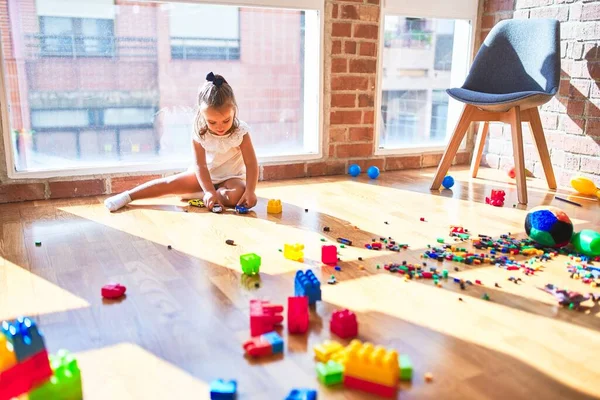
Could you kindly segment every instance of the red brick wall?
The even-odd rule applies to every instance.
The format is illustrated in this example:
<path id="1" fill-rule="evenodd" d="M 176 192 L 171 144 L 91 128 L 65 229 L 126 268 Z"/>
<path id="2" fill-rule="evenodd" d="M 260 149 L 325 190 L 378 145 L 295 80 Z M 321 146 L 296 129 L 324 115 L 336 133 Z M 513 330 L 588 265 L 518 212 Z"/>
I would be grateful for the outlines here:
<path id="1" fill-rule="evenodd" d="M 483 9 L 480 37 L 482 41 L 494 24 L 503 19 L 512 18 L 555 18 L 561 22 L 561 44 L 562 70 L 559 94 L 549 102 L 541 107 L 541 117 L 551 154 L 552 162 L 559 185 L 569 185 L 570 178 L 577 173 L 593 178 L 600 186 L 600 54 L 598 47 L 600 36 L 600 1 L 546 0 L 486 0 Z M 512 150 L 510 139 L 510 127 L 505 125 L 492 124 L 484 162 L 494 168 L 508 168 L 513 165 Z M 524 131 L 526 166 L 538 177 L 543 177 L 543 171 L 531 138 L 527 124 L 523 124 Z"/>
<path id="2" fill-rule="evenodd" d="M 346 1 L 326 0 L 324 50 L 324 91 L 323 96 L 324 124 L 323 159 L 309 162 L 270 164 L 261 166 L 261 179 L 269 180 L 345 173 L 349 164 L 357 163 L 363 167 L 375 165 L 384 171 L 435 166 L 439 161 L 441 154 L 423 154 L 399 156 L 374 156 L 375 119 L 378 114 L 373 104 L 377 90 L 377 54 L 379 47 L 380 0 L 351 0 Z M 28 199 L 103 194 L 122 191 L 155 176 L 124 177 L 114 174 L 95 179 L 83 178 L 21 181 L 15 182 L 7 180 L 5 176 L 0 176 L 0 202 L 19 201 Z M 159 71 L 159 85 L 168 85 L 183 75 L 190 84 L 190 96 L 194 96 L 201 74 L 183 66 Z M 244 106 L 251 109 L 254 101 L 262 101 L 269 90 L 274 90 L 267 85 L 244 81 L 243 77 L 232 75 L 230 79 L 236 83 L 236 90 L 240 99 L 247 99 L 240 92 L 246 84 L 253 95 Z M 164 16 L 157 10 L 158 47 L 159 57 L 171 57 L 168 40 L 161 40 L 168 25 L 163 23 Z M 461 164 L 469 163 L 469 152 L 459 153 L 455 161 Z M 283 62 L 281 68 L 273 71 L 277 74 L 299 74 L 294 70 L 290 71 Z M 226 63 L 219 64 L 211 63 L 211 69 L 228 72 Z M 298 53 L 281 42 L 277 47 L 282 55 L 287 51 Z M 259 72 L 262 68 L 260 59 L 255 59 L 253 67 Z M 296 99 L 292 98 L 284 106 L 297 107 Z M 171 99 L 167 96 L 161 106 L 172 104 L 176 99 Z M 241 30 L 252 20 L 241 20 Z M 189 79 L 192 72 L 197 79 Z"/>

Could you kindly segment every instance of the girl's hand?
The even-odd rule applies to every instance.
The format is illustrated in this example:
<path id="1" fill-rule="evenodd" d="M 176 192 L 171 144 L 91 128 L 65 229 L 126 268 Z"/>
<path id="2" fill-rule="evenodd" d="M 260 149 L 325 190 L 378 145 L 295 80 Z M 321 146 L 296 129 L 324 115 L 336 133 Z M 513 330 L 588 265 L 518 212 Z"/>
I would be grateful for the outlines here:
<path id="1" fill-rule="evenodd" d="M 247 208 L 251 208 L 257 205 L 257 197 L 253 191 L 250 191 L 246 190 L 238 202 L 237 205 L 242 205 L 246 207 Z"/>
<path id="2" fill-rule="evenodd" d="M 206 207 L 211 211 L 214 205 L 219 203 L 218 199 L 217 194 L 216 192 L 206 192 L 204 196 L 203 201 Z"/>

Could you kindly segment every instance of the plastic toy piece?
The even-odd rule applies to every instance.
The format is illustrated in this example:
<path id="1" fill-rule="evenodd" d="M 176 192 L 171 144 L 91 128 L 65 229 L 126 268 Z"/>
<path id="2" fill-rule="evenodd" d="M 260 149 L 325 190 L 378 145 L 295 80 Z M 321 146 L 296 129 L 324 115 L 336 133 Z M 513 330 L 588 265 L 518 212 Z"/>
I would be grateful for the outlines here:
<path id="1" fill-rule="evenodd" d="M 424 374 L 424 378 L 425 382 L 429 383 L 433 381 L 433 374 L 432 374 L 429 372 L 428 372 Z"/>
<path id="2" fill-rule="evenodd" d="M 12 346 L 8 344 L 6 337 L 0 333 L 0 373 L 11 368 L 17 364 L 17 359 Z"/>
<path id="3" fill-rule="evenodd" d="M 309 300 L 309 304 L 316 304 L 316 302 L 321 300 L 321 289 L 319 281 L 310 269 L 305 272 L 301 271 L 297 271 L 295 279 L 295 296 L 307 296 Z"/>
<path id="4" fill-rule="evenodd" d="M 355 378 L 376 384 L 395 388 L 398 381 L 398 353 L 394 350 L 387 350 L 380 346 L 374 346 L 370 343 L 363 343 L 355 339 L 348 345 L 348 356 L 345 367 L 345 377 L 350 377 Z"/>
<path id="5" fill-rule="evenodd" d="M 578 192 L 585 195 L 590 195 L 598 197 L 600 200 L 600 189 L 596 187 L 595 183 L 590 178 L 579 176 L 581 177 L 574 177 L 570 182 L 572 187 Z"/>
<path id="6" fill-rule="evenodd" d="M 295 261 L 303 262 L 304 254 L 304 245 L 300 244 L 295 244 L 293 245 L 289 244 L 285 244 L 283 254 L 285 258 Z"/>
<path id="7" fill-rule="evenodd" d="M 289 333 L 292 334 L 306 333 L 308 331 L 309 323 L 308 296 L 301 296 L 297 297 L 288 297 L 288 320 L 287 324 Z"/>
<path id="8" fill-rule="evenodd" d="M 505 197 L 505 192 L 502 190 L 496 190 L 492 189 L 490 197 L 486 197 L 485 200 L 486 204 L 489 204 L 496 207 L 501 207 L 504 205 Z"/>
<path id="9" fill-rule="evenodd" d="M 36 241 L 35 244 L 36 247 L 40 247 L 42 246 L 42 242 L 40 241 Z"/>
<path id="10" fill-rule="evenodd" d="M 47 381 L 52 375 L 52 371 L 48 359 L 48 355 L 45 349 L 29 357 L 24 361 L 19 362 L 11 368 L 5 371 L 0 374 L 0 399 L 5 400 L 11 399 L 29 391 Z"/>
<path id="11" fill-rule="evenodd" d="M 59 350 L 58 354 L 50 356 L 50 361 L 53 372 L 53 375 L 47 383 L 35 389 L 29 393 L 29 400 L 78 400 L 83 399 L 81 379 L 81 373 L 77 361 L 73 355 L 66 350 Z"/>
<path id="12" fill-rule="evenodd" d="M 24 317 L 20 317 L 13 321 L 3 321 L 1 331 L 6 336 L 7 342 L 11 344 L 14 350 L 15 355 L 18 362 L 23 362 L 28 358 L 38 354 L 42 351 L 45 351 L 45 346 L 42 333 L 38 331 L 37 325 L 30 318 Z"/>
<path id="13" fill-rule="evenodd" d="M 125 294 L 126 290 L 126 287 L 118 283 L 114 284 L 109 284 L 102 287 L 101 292 L 102 297 L 106 298 L 113 299 L 121 297 Z"/>
<path id="14" fill-rule="evenodd" d="M 349 375 L 344 375 L 344 383 L 345 387 L 359 390 L 377 395 L 382 397 L 386 397 L 390 398 L 395 396 L 397 392 L 396 387 L 391 387 L 360 379 Z"/>
<path id="15" fill-rule="evenodd" d="M 283 311 L 283 306 L 279 305 L 273 305 L 266 301 L 254 300 L 250 300 L 250 326 L 251 336 L 258 336 L 273 331 L 275 327 L 281 325 L 283 318 L 281 314 Z"/>
<path id="16" fill-rule="evenodd" d="M 349 166 L 348 173 L 353 177 L 357 177 L 361 172 L 361 167 L 357 164 L 353 164 Z"/>
<path id="17" fill-rule="evenodd" d="M 571 241 L 575 249 L 580 253 L 582 253 L 592 257 L 600 256 L 600 233 L 595 231 L 586 229 L 576 233 L 572 237 Z"/>
<path id="18" fill-rule="evenodd" d="M 223 211 L 223 207 L 219 204 L 214 204 L 212 210 L 213 213 L 222 213 Z"/>
<path id="19" fill-rule="evenodd" d="M 249 210 L 248 208 L 244 206 L 236 205 L 235 210 L 236 213 L 239 214 L 246 214 L 250 211 Z"/>
<path id="20" fill-rule="evenodd" d="M 312 389 L 292 389 L 291 391 L 285 399 L 286 400 L 317 400 L 317 391 Z"/>
<path id="21" fill-rule="evenodd" d="M 284 344 L 283 340 L 280 335 L 276 332 L 270 332 L 263 335 L 261 335 L 261 339 L 267 341 L 271 346 L 273 354 L 282 353 L 283 353 L 283 344 Z"/>
<path id="22" fill-rule="evenodd" d="M 330 331 L 336 335 L 343 339 L 356 337 L 358 334 L 358 325 L 356 315 L 352 312 L 346 309 L 339 311 L 335 311 L 332 315 L 330 323 Z"/>
<path id="23" fill-rule="evenodd" d="M 400 375 L 400 380 L 404 381 L 408 381 L 412 380 L 413 372 L 413 367 L 412 363 L 410 359 L 407 355 L 400 355 L 399 357 Z M 461 300 L 463 299 L 458 298 Z"/>
<path id="24" fill-rule="evenodd" d="M 282 205 L 281 200 L 270 199 L 268 202 L 267 207 L 267 213 L 270 214 L 277 214 L 282 213 Z"/>
<path id="25" fill-rule="evenodd" d="M 190 199 L 188 202 L 189 205 L 192 206 L 197 207 L 201 207 L 199 208 L 205 207 L 205 205 L 202 199 Z"/>
<path id="26" fill-rule="evenodd" d="M 315 354 L 315 358 L 320 362 L 325 363 L 330 360 L 333 355 L 338 352 L 344 350 L 344 346 L 343 346 L 338 342 L 328 340 L 318 345 L 313 348 Z"/>
<path id="27" fill-rule="evenodd" d="M 240 262 L 243 273 L 247 275 L 254 275 L 258 274 L 260 269 L 261 263 L 261 257 L 253 253 L 249 253 L 240 256 Z"/>
<path id="28" fill-rule="evenodd" d="M 337 242 L 342 244 L 350 246 L 352 245 L 352 241 L 348 239 L 344 238 L 336 238 Z"/>
<path id="29" fill-rule="evenodd" d="M 271 343 L 261 337 L 253 338 L 247 341 L 243 344 L 243 348 L 248 356 L 257 358 L 258 357 L 263 357 L 268 356 L 273 354 Z"/>
<path id="30" fill-rule="evenodd" d="M 322 258 L 321 260 L 323 264 L 331 265 L 335 265 L 337 262 L 337 247 L 333 245 L 326 245 L 322 246 Z"/>
<path id="31" fill-rule="evenodd" d="M 235 400 L 237 395 L 237 380 L 228 380 L 219 379 L 211 381 L 210 386 L 210 400 Z"/>
<path id="32" fill-rule="evenodd" d="M 321 383 L 327 386 L 330 386 L 342 383 L 343 381 L 343 377 L 344 367 L 340 364 L 334 361 L 330 360 L 326 364 L 322 363 L 317 363 L 316 369 L 317 373 L 318 379 Z"/>

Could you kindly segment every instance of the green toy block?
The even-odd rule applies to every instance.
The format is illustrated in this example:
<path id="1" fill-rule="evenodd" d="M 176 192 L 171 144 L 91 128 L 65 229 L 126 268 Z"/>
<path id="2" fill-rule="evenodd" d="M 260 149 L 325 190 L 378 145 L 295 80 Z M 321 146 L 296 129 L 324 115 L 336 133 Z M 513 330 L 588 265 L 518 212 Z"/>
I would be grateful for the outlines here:
<path id="1" fill-rule="evenodd" d="M 408 381 L 412 380 L 413 370 L 413 366 L 411 362 L 409 357 L 406 355 L 400 355 L 399 359 L 400 375 L 400 380 L 404 381 Z"/>
<path id="2" fill-rule="evenodd" d="M 343 379 L 343 375 L 344 367 L 340 364 L 330 359 L 326 364 L 322 363 L 318 363 L 316 368 L 319 381 L 325 385 L 329 386 L 337 384 L 342 383 Z"/>
<path id="3" fill-rule="evenodd" d="M 66 350 L 61 350 L 55 355 L 49 356 L 50 363 L 53 371 L 53 375 L 49 381 L 29 392 L 29 400 L 79 400 L 83 399 L 80 368 L 78 366 L 77 361 L 71 353 Z"/>
<path id="4" fill-rule="evenodd" d="M 244 274 L 249 275 L 255 275 L 259 273 L 261 262 L 261 257 L 253 253 L 248 253 L 250 254 L 245 254 L 240 256 L 240 261 L 242 270 Z"/>
<path id="5" fill-rule="evenodd" d="M 437 242 L 439 243 L 443 243 L 446 241 L 442 238 L 437 238 Z"/>
<path id="6" fill-rule="evenodd" d="M 442 276 L 444 279 L 448 279 L 448 275 L 449 273 L 447 269 L 444 269 L 442 272 Z"/>

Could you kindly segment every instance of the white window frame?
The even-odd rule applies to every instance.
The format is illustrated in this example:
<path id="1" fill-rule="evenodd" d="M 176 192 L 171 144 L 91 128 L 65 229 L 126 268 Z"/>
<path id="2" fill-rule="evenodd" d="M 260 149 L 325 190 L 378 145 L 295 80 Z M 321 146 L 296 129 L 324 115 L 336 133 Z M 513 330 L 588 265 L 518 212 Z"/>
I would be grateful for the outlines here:
<path id="1" fill-rule="evenodd" d="M 467 72 L 474 56 L 474 48 L 479 4 L 479 0 L 418 0 L 383 0 L 380 28 L 380 39 L 378 57 L 378 81 L 375 108 L 376 112 L 375 125 L 375 155 L 400 155 L 430 153 L 442 152 L 446 149 L 446 145 L 441 146 L 405 145 L 401 148 L 380 148 L 380 135 L 382 127 L 381 115 L 383 72 L 383 60 L 385 25 L 385 15 L 397 15 L 420 18 L 460 19 L 470 21 L 471 32 L 467 35 L 458 33 L 469 40 L 469 45 L 466 47 L 468 54 L 458 51 L 453 52 L 453 66 L 463 64 Z M 454 127 L 460 114 L 463 104 L 450 97 L 448 105 L 448 126 Z M 451 77 L 451 86 L 461 86 L 464 81 L 464 76 L 458 76 L 455 72 Z M 459 150 L 464 150 L 466 146 L 466 137 L 461 144 Z M 458 38 L 455 31 L 455 41 Z"/>
<path id="2" fill-rule="evenodd" d="M 306 138 L 309 142 L 308 148 L 316 146 L 317 152 L 278 156 L 258 157 L 259 164 L 274 164 L 284 162 L 295 162 L 322 159 L 323 155 L 323 120 L 324 52 L 325 6 L 323 0 L 166 0 L 169 2 L 199 4 L 228 5 L 243 7 L 258 7 L 294 10 L 313 10 L 319 12 L 314 20 L 305 19 L 305 24 L 312 24 L 313 30 L 306 29 L 307 32 L 318 32 L 318 38 L 305 39 L 305 43 L 315 47 L 305 51 L 304 104 L 317 104 L 316 112 L 309 107 L 304 107 L 304 130 L 311 129 L 307 126 L 312 120 L 318 135 L 310 135 Z M 154 163 L 138 163 L 132 162 L 110 167 L 101 166 L 93 167 L 81 167 L 54 169 L 44 169 L 29 171 L 15 171 L 16 161 L 11 139 L 11 132 L 5 72 L 4 53 L 0 42 L 0 113 L 2 121 L 1 127 L 4 144 L 8 178 L 13 179 L 40 179 L 70 176 L 101 175 L 130 172 L 163 172 L 178 171 L 186 168 L 190 161 Z M 157 2 L 150 0 L 140 0 L 149 3 Z"/>

